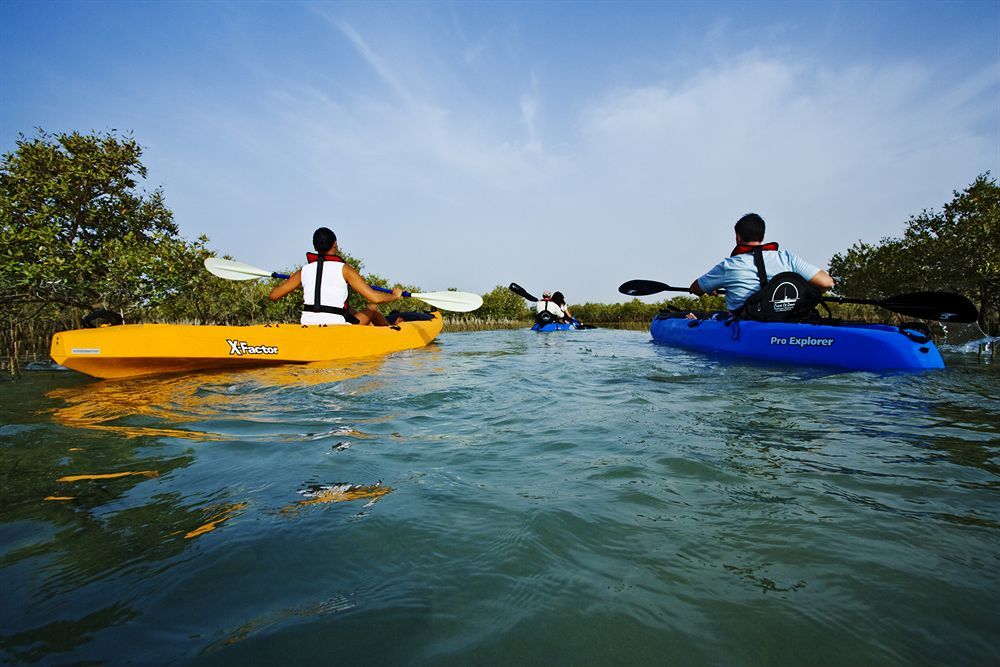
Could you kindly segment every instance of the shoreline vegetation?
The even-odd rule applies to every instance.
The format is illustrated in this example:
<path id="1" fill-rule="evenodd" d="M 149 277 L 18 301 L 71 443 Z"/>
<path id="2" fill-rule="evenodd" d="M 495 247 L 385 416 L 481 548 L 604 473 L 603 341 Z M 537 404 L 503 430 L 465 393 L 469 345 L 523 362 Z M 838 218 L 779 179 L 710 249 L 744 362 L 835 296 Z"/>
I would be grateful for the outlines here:
<path id="1" fill-rule="evenodd" d="M 722 297 L 676 297 L 669 300 L 651 304 L 641 302 L 637 299 L 623 304 L 608 304 L 586 303 L 573 306 L 574 311 L 580 314 L 582 322 L 609 329 L 648 331 L 652 318 L 671 307 L 692 310 L 722 310 Z M 6 330 L 1 336 L 0 369 L 9 377 L 20 375 L 21 370 L 31 365 L 51 363 L 49 348 L 51 338 L 56 332 L 81 327 L 80 318 L 74 320 L 59 320 L 55 322 L 35 320 L 12 332 Z M 534 322 L 526 308 L 525 314 L 515 317 L 478 317 L 473 314 L 444 313 L 443 333 L 456 333 L 493 330 L 529 329 Z M 869 306 L 845 304 L 830 304 L 832 315 L 845 321 L 903 323 L 906 318 Z M 607 316 L 623 309 L 630 310 L 632 319 Z M 272 323 L 279 320 L 260 319 L 239 324 L 259 324 Z M 941 334 L 940 323 L 929 323 L 936 334 Z M 199 324 L 191 320 L 176 320 L 180 324 Z M 150 322 L 155 320 L 126 321 L 131 324 Z M 488 297 L 505 288 L 498 286 Z M 593 319 L 603 311 L 605 319 Z M 217 322 L 221 324 L 236 324 L 236 322 Z"/>
<path id="2" fill-rule="evenodd" d="M 113 132 L 52 134 L 39 130 L 34 137 L 19 136 L 14 150 L 3 154 L 0 167 L 0 373 L 16 376 L 25 363 L 47 361 L 50 341 L 55 332 L 79 328 L 99 311 L 128 323 L 154 322 L 235 325 L 298 321 L 299 304 L 293 299 L 272 303 L 266 296 L 277 280 L 230 282 L 208 274 L 203 267 L 204 258 L 216 256 L 204 234 L 191 242 L 181 237 L 161 188 L 146 192 L 138 186 L 148 173 L 141 162 L 142 148 L 131 136 Z M 936 212 L 926 210 L 907 221 L 900 238 L 885 238 L 874 244 L 859 242 L 832 257 L 828 268 L 837 283 L 837 293 L 857 298 L 878 299 L 901 293 L 936 290 L 963 293 L 980 307 L 980 327 L 992 337 L 1000 333 L 1000 187 L 987 171 Z M 723 298 L 680 296 L 654 303 L 641 302 L 571 304 L 574 314 L 583 322 L 606 328 L 646 329 L 654 316 L 665 308 L 700 311 L 722 310 Z M 522 298 L 500 285 L 483 295 L 484 305 L 475 313 L 445 313 L 445 332 L 531 327 L 532 311 Z M 902 318 L 873 307 L 831 303 L 833 316 L 852 321 L 900 323 Z M 389 287 L 390 279 L 364 271 L 363 260 L 340 252 L 371 284 Z M 427 305 L 414 299 L 403 299 L 382 310 L 423 311 Z M 365 304 L 354 294 L 349 305 L 359 310 Z M 416 285 L 399 285 L 410 292 L 423 291 Z"/>

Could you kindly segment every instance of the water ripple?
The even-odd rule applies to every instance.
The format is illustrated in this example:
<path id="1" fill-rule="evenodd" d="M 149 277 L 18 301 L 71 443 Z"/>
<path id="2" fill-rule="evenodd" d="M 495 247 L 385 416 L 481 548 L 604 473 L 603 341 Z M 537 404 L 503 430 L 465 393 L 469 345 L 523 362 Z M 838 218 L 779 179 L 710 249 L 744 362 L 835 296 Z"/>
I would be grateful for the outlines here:
<path id="1" fill-rule="evenodd" d="M 120 662 L 127 644 L 131 660 L 150 663 L 369 660 L 374 656 L 399 664 L 556 663 L 803 664 L 825 655 L 845 664 L 990 664 L 1000 660 L 995 638 L 1000 635 L 1000 399 L 997 370 L 970 350 L 946 349 L 947 370 L 920 374 L 839 373 L 732 362 L 650 344 L 647 332 L 598 330 L 555 335 L 502 331 L 445 334 L 435 346 L 370 361 L 99 383 L 70 374 L 42 375 L 2 387 L 0 445 L 0 662 Z"/>

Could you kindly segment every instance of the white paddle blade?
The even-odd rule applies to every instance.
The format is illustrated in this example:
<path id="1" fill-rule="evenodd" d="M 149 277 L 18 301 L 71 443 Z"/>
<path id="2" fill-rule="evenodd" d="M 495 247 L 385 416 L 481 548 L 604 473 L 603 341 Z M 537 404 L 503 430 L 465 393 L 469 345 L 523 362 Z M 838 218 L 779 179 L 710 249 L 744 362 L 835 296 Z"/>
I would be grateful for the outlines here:
<path id="1" fill-rule="evenodd" d="M 229 280 L 247 280 L 259 277 L 271 277 L 271 272 L 239 262 L 213 257 L 207 257 L 204 262 L 205 268 L 214 275 Z"/>
<path id="2" fill-rule="evenodd" d="M 482 305 L 483 301 L 482 297 L 476 294 L 472 293 L 452 291 L 441 291 L 443 292 L 423 293 L 414 293 L 410 296 L 419 299 L 442 310 L 457 312 L 470 312 L 476 310 Z"/>

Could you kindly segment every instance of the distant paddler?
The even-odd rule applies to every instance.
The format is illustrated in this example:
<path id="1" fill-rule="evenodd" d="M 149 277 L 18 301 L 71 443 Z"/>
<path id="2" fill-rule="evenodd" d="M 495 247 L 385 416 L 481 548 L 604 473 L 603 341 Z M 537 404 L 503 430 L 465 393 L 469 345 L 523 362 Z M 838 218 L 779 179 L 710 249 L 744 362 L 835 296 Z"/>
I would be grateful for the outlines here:
<path id="1" fill-rule="evenodd" d="M 553 319 L 551 321 L 566 323 L 577 323 L 569 309 L 563 293 L 559 291 L 553 292 L 545 290 L 542 298 L 536 302 L 536 318 L 540 323 L 543 320 L 549 321 L 549 317 L 541 314 L 544 313 L 549 313 Z"/>

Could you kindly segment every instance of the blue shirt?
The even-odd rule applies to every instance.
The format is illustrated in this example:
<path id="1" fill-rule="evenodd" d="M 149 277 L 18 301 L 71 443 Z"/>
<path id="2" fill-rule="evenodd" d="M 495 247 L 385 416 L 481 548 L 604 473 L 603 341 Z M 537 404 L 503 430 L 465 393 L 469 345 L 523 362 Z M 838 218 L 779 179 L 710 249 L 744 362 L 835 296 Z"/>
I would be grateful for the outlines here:
<path id="1" fill-rule="evenodd" d="M 723 260 L 698 279 L 698 284 L 705 293 L 721 288 L 726 288 L 726 306 L 731 312 L 743 305 L 747 298 L 761 288 L 753 258 L 753 253 L 743 253 Z M 789 251 L 763 251 L 764 266 L 768 279 L 782 272 L 789 271 L 797 273 L 807 280 L 811 280 L 820 270 Z"/>

